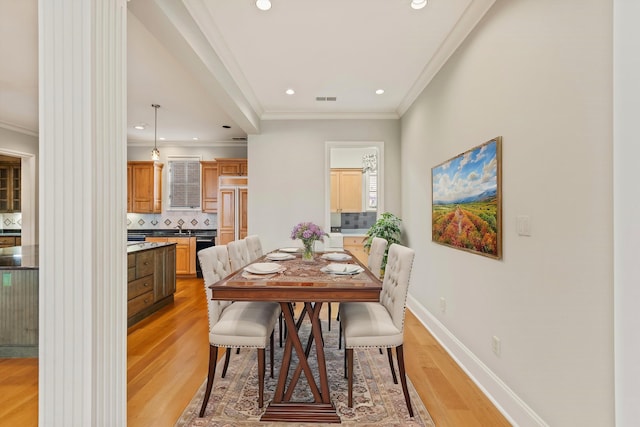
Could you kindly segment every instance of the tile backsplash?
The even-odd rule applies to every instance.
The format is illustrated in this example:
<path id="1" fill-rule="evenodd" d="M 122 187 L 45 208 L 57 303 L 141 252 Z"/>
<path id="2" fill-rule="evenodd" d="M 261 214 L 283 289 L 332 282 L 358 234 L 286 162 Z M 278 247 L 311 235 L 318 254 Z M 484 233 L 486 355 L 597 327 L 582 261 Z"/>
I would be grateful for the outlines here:
<path id="1" fill-rule="evenodd" d="M 179 225 L 184 229 L 217 229 L 217 214 L 211 214 L 194 211 L 167 211 L 160 214 L 149 214 L 127 213 L 127 229 L 132 230 L 143 229 L 147 230 L 154 229 L 172 229 Z"/>
<path id="2" fill-rule="evenodd" d="M 17 230 L 21 229 L 22 225 L 21 218 L 21 212 L 15 213 L 6 213 L 0 214 L 0 229 L 9 230 Z"/>
<path id="3" fill-rule="evenodd" d="M 342 229 L 368 229 L 375 223 L 377 214 L 376 212 L 361 212 L 357 213 L 341 213 L 341 225 Z"/>

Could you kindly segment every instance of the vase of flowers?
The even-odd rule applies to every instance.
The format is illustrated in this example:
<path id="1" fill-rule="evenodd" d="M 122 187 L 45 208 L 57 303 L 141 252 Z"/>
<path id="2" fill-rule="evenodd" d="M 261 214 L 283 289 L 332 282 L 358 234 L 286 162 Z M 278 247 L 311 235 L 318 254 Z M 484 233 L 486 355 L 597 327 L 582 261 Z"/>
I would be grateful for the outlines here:
<path id="1" fill-rule="evenodd" d="M 300 239 L 303 244 L 302 260 L 312 262 L 314 259 L 313 252 L 314 254 L 314 245 L 316 241 L 324 242 L 324 237 L 329 235 L 317 225 L 311 222 L 303 222 L 296 225 L 291 232 L 291 237 L 293 240 Z"/>

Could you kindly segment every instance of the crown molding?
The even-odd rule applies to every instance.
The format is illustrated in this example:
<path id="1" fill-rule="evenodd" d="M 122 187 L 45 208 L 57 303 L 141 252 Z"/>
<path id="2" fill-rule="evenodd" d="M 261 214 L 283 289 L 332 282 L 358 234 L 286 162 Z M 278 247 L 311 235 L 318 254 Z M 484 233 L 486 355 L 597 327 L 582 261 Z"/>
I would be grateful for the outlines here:
<path id="1" fill-rule="evenodd" d="M 447 36 L 415 82 L 412 86 L 403 100 L 398 107 L 398 113 L 401 117 L 411 106 L 453 54 L 459 47 L 484 16 L 489 9 L 493 6 L 496 0 L 472 0 Z"/>
<path id="2" fill-rule="evenodd" d="M 0 128 L 2 128 L 15 132 L 27 135 L 29 136 L 38 137 L 39 135 L 38 131 L 34 131 L 30 129 L 17 125 L 5 122 L 0 121 Z"/>

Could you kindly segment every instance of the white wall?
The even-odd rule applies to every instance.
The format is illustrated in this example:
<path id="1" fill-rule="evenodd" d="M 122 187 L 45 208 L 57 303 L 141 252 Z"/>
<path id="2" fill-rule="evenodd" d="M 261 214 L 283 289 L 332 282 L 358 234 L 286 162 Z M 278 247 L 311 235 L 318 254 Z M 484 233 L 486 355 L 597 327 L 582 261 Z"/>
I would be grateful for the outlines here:
<path id="1" fill-rule="evenodd" d="M 326 211 L 330 208 L 325 205 L 326 177 L 328 172 L 325 167 L 325 141 L 383 141 L 385 149 L 384 155 L 385 175 L 385 209 L 399 214 L 400 208 L 399 120 L 302 120 L 298 121 L 262 121 L 260 135 L 250 135 L 248 143 L 249 179 L 249 234 L 259 234 L 265 250 L 296 244 L 290 238 L 291 229 L 300 221 L 313 221 L 329 232 L 329 224 L 325 224 Z"/>
<path id="2" fill-rule="evenodd" d="M 616 0 L 614 5 L 614 190 L 615 316 L 616 391 L 616 426 L 635 426 L 640 418 L 640 352 L 638 304 L 640 300 L 640 257 L 638 247 L 640 236 L 640 210 L 637 168 L 637 160 L 640 156 L 638 113 L 640 109 L 640 84 L 637 79 L 640 74 L 640 26 L 640 1 Z"/>
<path id="3" fill-rule="evenodd" d="M 518 425 L 605 426 L 614 425 L 613 342 L 612 136 L 612 1 L 592 0 L 498 0 L 484 19 L 402 118 L 402 213 L 409 243 L 416 251 L 411 293 L 417 313 Z M 431 183 L 430 168 L 495 136 L 503 136 L 503 259 L 499 261 L 431 243 Z M 515 216 L 530 215 L 532 226 L 531 238 L 516 235 Z M 491 340 L 494 335 L 501 339 L 501 356 L 492 353 Z M 440 296 L 446 298 L 446 313 L 439 312 Z"/>

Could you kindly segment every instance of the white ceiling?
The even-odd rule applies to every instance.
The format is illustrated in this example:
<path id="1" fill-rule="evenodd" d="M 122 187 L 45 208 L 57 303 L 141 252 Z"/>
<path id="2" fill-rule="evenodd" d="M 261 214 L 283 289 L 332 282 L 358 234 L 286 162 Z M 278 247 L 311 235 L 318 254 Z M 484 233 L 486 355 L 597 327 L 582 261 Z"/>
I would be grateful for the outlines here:
<path id="1" fill-rule="evenodd" d="M 191 145 L 227 143 L 260 131 L 260 121 L 278 119 L 367 118 L 399 118 L 496 0 L 430 0 L 425 8 L 416 11 L 409 7 L 410 0 L 272 0 L 273 7 L 266 13 L 257 9 L 253 0 L 130 0 L 128 20 L 128 139 L 130 144 L 148 144 L 153 142 L 154 103 L 162 105 L 158 112 L 158 137 L 167 139 L 159 144 L 186 144 Z M 37 0 L 0 0 L 0 126 L 36 136 L 38 128 L 37 75 Z M 336 97 L 336 101 L 316 101 L 316 97 Z M 133 125 L 147 124 L 146 130 L 135 130 Z M 284 93 L 289 87 L 297 92 L 291 96 Z M 375 95 L 375 89 L 385 89 L 385 94 Z"/>

